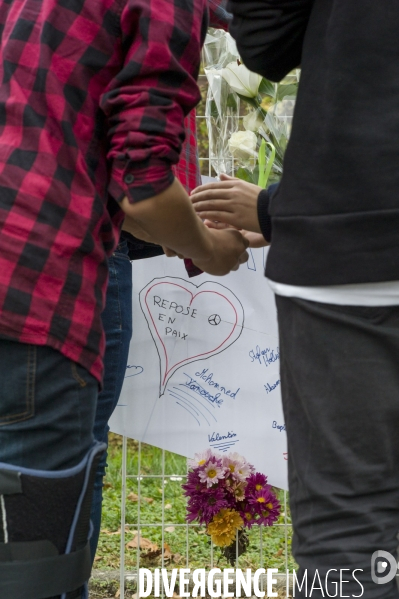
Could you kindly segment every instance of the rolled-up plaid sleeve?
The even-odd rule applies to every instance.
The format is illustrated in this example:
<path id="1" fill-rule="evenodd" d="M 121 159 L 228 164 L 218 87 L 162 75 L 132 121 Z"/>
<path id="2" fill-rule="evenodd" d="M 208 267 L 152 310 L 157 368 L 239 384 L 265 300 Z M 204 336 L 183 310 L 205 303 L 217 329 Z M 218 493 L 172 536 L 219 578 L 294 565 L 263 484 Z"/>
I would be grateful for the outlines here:
<path id="1" fill-rule="evenodd" d="M 208 0 L 209 14 L 209 26 L 212 27 L 227 30 L 230 22 L 232 19 L 232 14 L 228 12 L 226 8 L 227 0 Z"/>
<path id="2" fill-rule="evenodd" d="M 108 120 L 109 140 L 108 161 L 110 165 L 109 194 L 119 202 L 126 196 L 132 204 L 163 192 L 173 181 L 172 165 L 178 163 L 181 146 L 184 139 L 184 118 L 199 101 L 200 95 L 197 83 L 201 49 L 207 25 L 206 0 L 127 0 L 121 13 L 120 24 L 122 31 L 122 41 L 120 49 L 122 67 L 114 77 L 101 99 L 101 107 Z"/>

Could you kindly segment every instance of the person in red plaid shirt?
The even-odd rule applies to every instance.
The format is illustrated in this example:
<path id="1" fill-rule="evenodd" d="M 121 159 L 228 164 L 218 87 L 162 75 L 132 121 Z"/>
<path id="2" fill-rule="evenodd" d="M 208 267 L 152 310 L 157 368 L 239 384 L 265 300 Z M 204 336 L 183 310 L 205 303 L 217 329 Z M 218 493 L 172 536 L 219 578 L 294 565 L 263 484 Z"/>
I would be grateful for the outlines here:
<path id="1" fill-rule="evenodd" d="M 85 543 L 90 497 L 90 473 L 96 460 L 95 452 L 89 453 L 93 441 L 92 430 L 98 387 L 102 380 L 104 340 L 101 318 L 107 281 L 107 260 L 116 246 L 124 213 L 130 229 L 137 237 L 163 245 L 169 251 L 192 259 L 196 266 L 214 275 L 226 274 L 245 259 L 246 242 L 237 231 L 210 231 L 196 216 L 187 193 L 172 174 L 172 165 L 177 163 L 183 137 L 183 119 L 200 99 L 196 81 L 201 43 L 206 29 L 204 0 L 104 0 L 95 3 L 78 0 L 5 0 L 0 5 L 0 386 L 0 597 L 10 599 L 19 596 L 76 598 L 89 571 L 90 557 Z"/>
<path id="2" fill-rule="evenodd" d="M 94 427 L 94 436 L 97 441 L 108 444 L 108 422 L 118 402 L 126 372 L 132 329 L 132 272 L 129 257 L 133 260 L 148 258 L 162 253 L 162 248 L 151 244 L 145 244 L 134 238 L 126 231 L 122 231 L 122 236 L 117 248 L 109 260 L 110 274 L 105 308 L 102 314 L 103 325 L 106 333 L 106 349 L 104 361 L 105 368 L 103 388 L 98 398 Z M 184 119 L 185 137 L 179 161 L 173 168 L 173 172 L 188 193 L 201 184 L 201 177 L 198 156 L 195 109 Z M 99 461 L 95 478 L 91 517 L 93 528 L 91 540 L 91 552 L 93 561 L 96 552 L 101 526 L 102 490 L 106 464 L 106 451 Z M 209 16 L 209 23 L 211 27 L 227 29 L 231 16 L 225 9 L 226 0 L 208 0 Z M 185 260 L 185 266 L 189 277 L 202 273 L 190 260 Z"/>

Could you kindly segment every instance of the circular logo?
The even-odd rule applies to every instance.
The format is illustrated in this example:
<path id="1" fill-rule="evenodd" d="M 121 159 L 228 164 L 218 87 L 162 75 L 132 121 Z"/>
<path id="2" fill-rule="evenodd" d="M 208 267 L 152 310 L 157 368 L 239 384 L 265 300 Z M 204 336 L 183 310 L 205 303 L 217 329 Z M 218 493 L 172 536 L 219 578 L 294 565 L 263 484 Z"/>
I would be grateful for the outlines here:
<path id="1" fill-rule="evenodd" d="M 211 326 L 216 326 L 220 324 L 221 320 L 221 317 L 217 314 L 212 314 L 208 319 L 209 324 L 213 325 Z"/>

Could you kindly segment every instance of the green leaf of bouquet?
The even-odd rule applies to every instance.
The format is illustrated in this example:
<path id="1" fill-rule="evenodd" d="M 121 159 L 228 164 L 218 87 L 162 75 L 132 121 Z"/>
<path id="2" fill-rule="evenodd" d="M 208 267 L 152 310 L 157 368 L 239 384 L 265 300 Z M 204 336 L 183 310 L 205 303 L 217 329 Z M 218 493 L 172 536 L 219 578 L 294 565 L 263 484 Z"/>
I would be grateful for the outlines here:
<path id="1" fill-rule="evenodd" d="M 265 176 L 266 172 L 266 142 L 263 138 L 260 147 L 258 156 L 259 172 L 258 181 L 257 183 L 260 187 L 265 188 L 266 184 Z"/>
<path id="2" fill-rule="evenodd" d="M 268 181 L 273 165 L 275 161 L 276 154 L 276 150 L 275 146 L 271 143 L 263 139 L 260 146 L 258 158 L 259 172 L 257 184 L 262 188 L 266 188 Z M 267 149 L 270 151 L 267 154 Z"/>
<path id="3" fill-rule="evenodd" d="M 227 95 L 226 107 L 231 109 L 233 110 L 237 110 L 238 107 L 237 106 L 236 94 L 231 93 Z"/>
<path id="4" fill-rule="evenodd" d="M 246 169 L 244 167 L 240 167 L 236 172 L 236 177 L 238 177 L 238 178 L 248 182 L 251 183 L 253 182 L 253 178 L 251 173 Z"/>
<path id="5" fill-rule="evenodd" d="M 244 96 L 240 94 L 237 94 L 237 95 L 240 99 L 248 104 L 254 108 L 259 108 L 259 103 L 256 98 L 251 98 Z"/>
<path id="6" fill-rule="evenodd" d="M 289 96 L 296 96 L 298 88 L 298 84 L 286 84 L 288 85 L 281 84 L 283 85 L 278 85 L 277 94 L 277 101 L 281 101 L 284 97 Z"/>
<path id="7" fill-rule="evenodd" d="M 275 84 L 264 78 L 263 78 L 260 84 L 259 88 L 258 93 L 262 95 L 268 95 L 272 97 L 275 97 L 276 93 L 275 88 Z"/>
<path id="8" fill-rule="evenodd" d="M 209 102 L 210 110 L 210 114 L 212 118 L 218 118 L 219 114 L 219 112 L 215 100 L 211 99 L 210 104 Z"/>

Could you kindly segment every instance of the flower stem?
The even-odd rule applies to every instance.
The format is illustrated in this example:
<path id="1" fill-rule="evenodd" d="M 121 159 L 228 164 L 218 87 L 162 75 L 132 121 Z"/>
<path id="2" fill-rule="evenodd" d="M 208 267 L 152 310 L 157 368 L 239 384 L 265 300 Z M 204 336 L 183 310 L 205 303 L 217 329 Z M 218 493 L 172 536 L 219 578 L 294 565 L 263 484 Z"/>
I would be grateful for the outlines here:
<path id="1" fill-rule="evenodd" d="M 272 143 L 268 142 L 263 138 L 261 144 L 259 151 L 258 159 L 259 165 L 259 173 L 258 184 L 262 189 L 266 188 L 267 183 L 270 175 L 271 170 L 275 160 L 276 152 L 275 146 Z M 269 146 L 270 150 L 270 154 L 269 159 L 267 159 L 266 152 L 266 146 Z"/>

